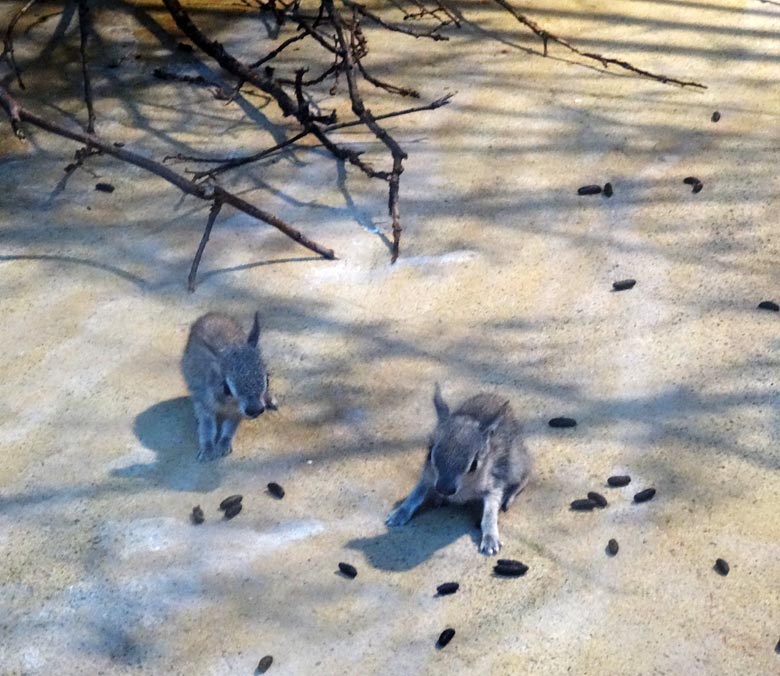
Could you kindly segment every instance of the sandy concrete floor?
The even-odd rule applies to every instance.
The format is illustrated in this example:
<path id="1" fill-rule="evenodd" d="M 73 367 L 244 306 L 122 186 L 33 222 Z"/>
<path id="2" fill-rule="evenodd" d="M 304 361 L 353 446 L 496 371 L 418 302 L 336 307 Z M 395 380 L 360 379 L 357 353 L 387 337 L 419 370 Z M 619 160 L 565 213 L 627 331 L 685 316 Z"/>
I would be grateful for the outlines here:
<path id="1" fill-rule="evenodd" d="M 294 151 L 227 180 L 229 185 L 337 251 L 339 261 L 320 261 L 267 226 L 225 208 L 205 253 L 199 290 L 188 295 L 184 281 L 208 210 L 155 177 L 103 157 L 58 186 L 76 145 L 33 130 L 26 146 L 14 141 L 4 121 L 0 135 L 0 360 L 3 386 L 0 401 L 0 669 L 3 674 L 251 674 L 262 655 L 274 655 L 273 674 L 767 674 L 780 672 L 780 532 L 779 315 L 755 310 L 758 301 L 778 297 L 780 7 L 771 2 L 555 2 L 523 6 L 531 16 L 586 48 L 621 56 L 649 69 L 705 82 L 707 91 L 681 89 L 587 66 L 556 48 L 543 60 L 538 42 L 489 4 L 463 3 L 464 27 L 443 45 L 411 40 L 374 41 L 375 72 L 420 88 L 424 101 L 457 90 L 450 107 L 394 121 L 391 127 L 410 155 L 402 185 L 403 253 L 397 265 L 389 267 L 384 187 L 338 165 L 320 149 Z M 219 70 L 159 39 L 168 22 L 155 2 L 100 10 L 97 19 L 105 54 L 94 65 L 99 134 L 157 158 L 177 152 L 241 153 L 284 138 L 274 106 L 251 94 L 227 106 L 202 89 L 172 86 L 150 77 L 157 65 L 222 79 Z M 537 472 L 502 522 L 503 554 L 531 566 L 522 580 L 496 579 L 489 559 L 478 554 L 474 514 L 453 508 L 428 513 L 389 533 L 383 518 L 415 482 L 434 417 L 431 395 L 437 379 L 452 402 L 480 389 L 506 393 L 524 421 Z M 240 428 L 232 457 L 209 465 L 197 464 L 194 421 L 177 365 L 190 322 L 207 310 L 224 309 L 248 321 L 256 307 L 264 319 L 262 339 L 280 409 Z M 23 101 L 53 116 L 82 120 L 74 24 L 64 47 L 49 44 L 59 15 L 32 26 L 18 45 L 21 64 L 42 51 L 61 69 L 56 83 L 32 67 Z M 258 22 L 247 17 L 239 29 L 203 12 L 211 33 L 249 59 Z M 584 514 L 568 511 L 569 502 L 595 488 L 609 497 L 607 510 Z M 230 493 L 244 494 L 244 511 L 231 522 L 220 521 L 217 504 Z M 611 180 L 615 197 L 576 197 L 578 185 Z M 558 414 L 577 418 L 575 430 L 552 430 L 545 422 Z M 630 497 L 646 485 L 659 490 L 653 502 L 635 506 Z M 634 477 L 626 489 L 606 489 L 605 478 L 619 472 Z M 446 650 L 434 650 L 435 638 L 448 625 L 458 632 Z M 435 586 L 454 579 L 462 586 L 453 597 L 435 598 Z M 360 573 L 352 582 L 335 573 L 339 561 L 352 562 Z M 379 149 L 358 134 L 341 136 L 380 158 Z M 206 524 L 191 526 L 187 516 L 196 503 L 205 508 Z M 612 280 L 636 277 L 632 291 L 610 293 Z M 281 502 L 264 492 L 273 479 L 288 491 Z M 681 180 L 692 173 L 705 183 L 697 196 Z M 711 569 L 717 556 L 732 565 L 725 579 Z M 98 179 L 117 186 L 111 195 L 94 191 Z M 603 549 L 614 536 L 621 552 L 610 559 Z M 376 112 L 399 104 L 379 96 Z M 44 91 L 60 108 L 43 107 Z M 48 2 L 31 20 L 54 11 Z"/>

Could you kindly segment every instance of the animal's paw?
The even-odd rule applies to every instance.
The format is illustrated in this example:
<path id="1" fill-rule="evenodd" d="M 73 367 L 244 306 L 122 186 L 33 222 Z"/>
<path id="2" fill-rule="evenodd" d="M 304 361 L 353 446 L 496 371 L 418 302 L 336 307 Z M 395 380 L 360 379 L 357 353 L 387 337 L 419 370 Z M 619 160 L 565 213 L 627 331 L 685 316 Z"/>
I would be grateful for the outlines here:
<path id="1" fill-rule="evenodd" d="M 228 455 L 233 452 L 232 446 L 232 442 L 227 440 L 219 440 L 216 445 L 215 452 L 215 457 L 222 457 Z"/>
<path id="2" fill-rule="evenodd" d="M 480 546 L 480 552 L 488 556 L 492 556 L 498 553 L 502 545 L 497 536 L 490 534 L 484 534 Z"/>
<path id="3" fill-rule="evenodd" d="M 397 527 L 402 526 L 409 522 L 411 517 L 406 510 L 402 508 L 398 508 L 389 515 L 385 522 L 388 527 Z"/>
<path id="4" fill-rule="evenodd" d="M 201 448 L 197 456 L 197 460 L 201 462 L 208 462 L 214 460 L 219 457 L 213 444 L 208 446 Z"/>

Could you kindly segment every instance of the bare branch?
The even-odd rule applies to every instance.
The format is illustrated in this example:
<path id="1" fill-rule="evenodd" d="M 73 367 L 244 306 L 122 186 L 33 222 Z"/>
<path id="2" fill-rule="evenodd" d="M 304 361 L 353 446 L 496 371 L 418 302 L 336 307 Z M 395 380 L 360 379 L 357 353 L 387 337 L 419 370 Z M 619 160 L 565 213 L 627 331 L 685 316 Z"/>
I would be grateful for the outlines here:
<path id="1" fill-rule="evenodd" d="M 194 258 L 188 278 L 188 290 L 194 293 L 197 273 L 201 258 L 210 236 L 211 231 L 217 216 L 221 210 L 222 204 L 221 200 L 215 199 L 210 210 L 209 215 L 205 229 Z"/>
<path id="2" fill-rule="evenodd" d="M 1 56 L 7 57 L 13 72 L 16 76 L 20 88 L 24 90 L 25 86 L 21 77 L 21 72 L 15 60 L 13 42 L 13 32 L 17 23 L 21 18 L 38 0 L 28 0 L 28 2 L 19 9 L 14 15 L 9 23 L 5 33 L 3 51 Z M 23 136 L 18 137 L 23 139 Z"/>
<path id="3" fill-rule="evenodd" d="M 301 232 L 277 217 L 256 207 L 234 194 L 218 186 L 207 186 L 196 183 L 178 174 L 162 164 L 121 147 L 102 140 L 95 135 L 67 128 L 57 123 L 43 118 L 19 105 L 10 95 L 4 87 L 0 84 L 0 103 L 11 119 L 12 123 L 23 121 L 60 136 L 73 140 L 151 172 L 179 188 L 183 192 L 201 199 L 211 201 L 218 200 L 273 226 L 295 241 L 327 259 L 336 258 L 333 251 L 304 236 Z"/>
<path id="4" fill-rule="evenodd" d="M 692 87 L 706 89 L 706 86 L 697 82 L 682 80 L 654 73 L 637 67 L 624 60 L 607 57 L 596 53 L 582 51 L 564 39 L 556 36 L 522 14 L 506 0 L 493 0 L 499 5 L 515 17 L 519 23 L 525 26 L 543 40 L 543 54 L 547 57 L 548 41 L 559 44 L 568 50 L 582 57 L 600 62 L 603 67 L 607 69 L 610 64 L 615 65 L 623 69 L 663 83 L 675 84 L 685 87 Z"/>
<path id="5" fill-rule="evenodd" d="M 94 134 L 95 116 L 93 105 L 92 92 L 90 79 L 88 71 L 86 49 L 90 26 L 88 0 L 78 0 L 79 25 L 80 35 L 80 52 L 85 101 L 88 113 L 88 118 L 87 131 Z"/>
<path id="6" fill-rule="evenodd" d="M 402 33 L 417 38 L 428 38 L 437 41 L 446 41 L 450 39 L 437 33 L 443 25 L 440 25 L 427 32 L 419 32 L 405 27 L 387 23 L 380 17 L 367 9 L 365 5 L 351 0 L 341 0 L 344 5 L 355 10 L 369 20 L 387 30 Z"/>

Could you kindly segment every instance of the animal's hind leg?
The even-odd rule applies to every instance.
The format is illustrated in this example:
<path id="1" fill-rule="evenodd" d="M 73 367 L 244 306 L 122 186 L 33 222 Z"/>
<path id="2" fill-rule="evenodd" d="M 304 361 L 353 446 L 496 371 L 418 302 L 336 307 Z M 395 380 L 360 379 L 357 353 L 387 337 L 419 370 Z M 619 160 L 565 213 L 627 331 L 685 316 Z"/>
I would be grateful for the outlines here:
<path id="1" fill-rule="evenodd" d="M 526 475 L 521 482 L 511 484 L 505 488 L 501 510 L 505 512 L 510 508 L 518 494 L 524 489 L 528 482 L 528 475 Z"/>

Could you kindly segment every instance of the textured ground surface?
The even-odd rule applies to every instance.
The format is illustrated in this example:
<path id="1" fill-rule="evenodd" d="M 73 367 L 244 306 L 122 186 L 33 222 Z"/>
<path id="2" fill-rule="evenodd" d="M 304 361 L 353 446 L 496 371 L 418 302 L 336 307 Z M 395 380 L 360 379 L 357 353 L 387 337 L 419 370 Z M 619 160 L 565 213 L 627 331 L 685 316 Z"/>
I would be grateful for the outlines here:
<path id="1" fill-rule="evenodd" d="M 273 673 L 292 674 L 768 674 L 780 670 L 780 583 L 779 316 L 754 310 L 759 300 L 778 297 L 780 7 L 771 2 L 559 2 L 527 5 L 528 14 L 587 48 L 623 56 L 644 67 L 705 82 L 707 91 L 683 90 L 574 63 L 558 48 L 543 60 L 537 42 L 489 5 L 464 5 L 464 28 L 443 46 L 400 38 L 375 46 L 376 71 L 419 86 L 425 100 L 458 90 L 452 106 L 392 123 L 410 156 L 402 186 L 403 254 L 394 268 L 378 231 L 388 231 L 384 190 L 316 150 L 291 153 L 232 180 L 250 198 L 338 251 L 338 262 L 319 261 L 269 227 L 225 208 L 207 249 L 198 293 L 188 295 L 183 285 L 208 209 L 139 170 L 99 157 L 57 188 L 76 145 L 36 132 L 26 146 L 0 131 L 0 568 L 0 672 L 4 674 L 251 674 L 260 656 L 274 654 Z M 159 40 L 166 18 L 150 4 L 99 13 L 99 33 L 118 69 L 95 60 L 98 133 L 158 158 L 172 152 L 235 152 L 264 147 L 283 136 L 274 108 L 254 96 L 226 106 L 202 89 L 174 87 L 150 78 L 156 65 L 221 78 L 220 72 Z M 382 519 L 415 482 L 434 415 L 430 397 L 437 378 L 451 401 L 483 388 L 508 394 L 525 423 L 537 473 L 512 510 L 500 519 L 505 554 L 531 566 L 521 580 L 494 579 L 490 560 L 477 554 L 473 514 L 453 509 L 429 513 L 390 533 Z M 191 320 L 218 307 L 249 320 L 255 307 L 263 312 L 265 349 L 280 410 L 240 428 L 232 457 L 214 464 L 196 464 L 194 422 L 177 364 Z M 76 43 L 49 48 L 56 15 L 33 27 L 19 44 L 20 62 L 47 48 L 64 75 L 56 83 L 31 70 L 25 103 L 39 107 L 43 90 L 60 103 L 50 116 L 80 116 Z M 239 30 L 203 13 L 197 19 L 239 52 L 250 56 L 254 21 Z M 611 506 L 595 514 L 571 513 L 567 503 L 593 489 L 606 493 Z M 576 197 L 577 186 L 609 179 L 616 189 L 613 199 Z M 215 509 L 224 495 L 243 493 L 244 511 L 229 523 Z M 576 430 L 551 430 L 546 420 L 568 414 L 580 421 Z M 455 597 L 434 598 L 435 585 L 453 579 L 462 585 Z M 459 632 L 445 651 L 434 650 L 435 638 L 448 625 Z M 613 473 L 630 473 L 634 481 L 625 489 L 602 488 Z M 335 574 L 338 561 L 352 561 L 360 573 L 352 582 Z M 206 509 L 206 524 L 195 528 L 187 519 L 195 503 Z M 634 506 L 633 493 L 655 485 L 655 501 Z M 636 277 L 632 291 L 609 293 L 612 280 Z M 263 491 L 273 479 L 288 490 L 282 502 Z M 691 173 L 705 182 L 697 196 L 681 181 Z M 726 579 L 711 570 L 717 556 L 732 564 Z M 614 559 L 603 550 L 613 536 L 622 548 Z M 98 179 L 117 186 L 111 195 L 94 191 Z"/>

